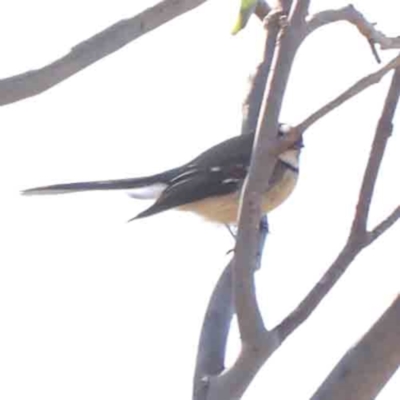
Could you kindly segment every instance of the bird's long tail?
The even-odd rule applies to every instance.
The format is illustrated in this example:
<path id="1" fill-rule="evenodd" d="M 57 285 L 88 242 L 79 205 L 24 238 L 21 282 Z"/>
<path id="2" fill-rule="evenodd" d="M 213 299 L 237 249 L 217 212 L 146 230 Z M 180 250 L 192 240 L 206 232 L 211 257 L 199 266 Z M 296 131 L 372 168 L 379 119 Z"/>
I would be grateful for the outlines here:
<path id="1" fill-rule="evenodd" d="M 158 174 L 145 177 L 132 178 L 115 180 L 93 181 L 69 183 L 58 184 L 38 187 L 28 189 L 21 192 L 24 195 L 37 195 L 60 194 L 87 191 L 112 190 L 125 190 L 148 187 L 154 185 L 167 183 L 171 179 L 181 170 L 177 168 Z"/>

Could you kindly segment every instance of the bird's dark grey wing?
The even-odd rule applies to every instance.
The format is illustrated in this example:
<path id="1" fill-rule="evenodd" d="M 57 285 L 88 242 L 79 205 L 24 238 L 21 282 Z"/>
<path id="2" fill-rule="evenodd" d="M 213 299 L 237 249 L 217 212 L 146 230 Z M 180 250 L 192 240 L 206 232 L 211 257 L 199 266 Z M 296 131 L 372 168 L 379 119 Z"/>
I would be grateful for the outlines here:
<path id="1" fill-rule="evenodd" d="M 224 195 L 236 192 L 240 187 L 247 172 L 247 167 L 235 165 L 228 168 L 194 169 L 189 172 L 188 170 L 173 179 L 154 204 L 147 209 L 136 216 L 132 220 L 149 216 L 166 210 L 195 202 L 211 197 Z"/>
<path id="2" fill-rule="evenodd" d="M 188 167 L 193 166 L 201 168 L 204 167 L 222 167 L 237 164 L 244 164 L 248 165 L 250 161 L 251 153 L 254 139 L 254 135 L 240 135 L 226 140 L 212 147 L 204 152 L 187 164 Z"/>

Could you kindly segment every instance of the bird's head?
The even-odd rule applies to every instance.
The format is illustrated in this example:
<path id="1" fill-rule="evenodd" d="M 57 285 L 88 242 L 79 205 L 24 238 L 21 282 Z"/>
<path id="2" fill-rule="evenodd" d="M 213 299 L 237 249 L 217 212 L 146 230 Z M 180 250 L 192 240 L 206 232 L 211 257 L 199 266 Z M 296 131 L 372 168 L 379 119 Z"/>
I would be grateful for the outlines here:
<path id="1" fill-rule="evenodd" d="M 304 146 L 303 139 L 302 137 L 296 141 L 293 145 L 279 155 L 279 159 L 287 163 L 288 163 L 294 167 L 298 168 L 299 164 L 299 158 L 301 150 Z M 286 124 L 280 123 L 278 133 L 278 137 L 284 138 L 291 132 L 292 128 L 291 126 Z"/>
<path id="2" fill-rule="evenodd" d="M 289 125 L 288 124 L 280 123 L 279 126 L 278 133 L 278 137 L 283 138 L 289 134 L 293 128 Z M 300 151 L 304 146 L 303 138 L 302 137 L 294 143 L 289 149 L 298 150 Z"/>

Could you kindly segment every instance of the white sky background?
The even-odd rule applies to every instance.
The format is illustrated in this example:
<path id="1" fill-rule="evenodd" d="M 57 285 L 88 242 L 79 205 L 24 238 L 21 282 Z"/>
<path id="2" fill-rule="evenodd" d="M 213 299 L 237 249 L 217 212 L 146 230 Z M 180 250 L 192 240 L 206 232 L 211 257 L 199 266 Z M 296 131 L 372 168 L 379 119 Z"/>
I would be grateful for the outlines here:
<path id="1" fill-rule="evenodd" d="M 247 78 L 260 54 L 263 36 L 259 22 L 253 18 L 248 29 L 236 37 L 229 35 L 239 6 L 228 0 L 210 0 L 207 4 L 136 41 L 42 95 L 1 108 L 2 133 L 0 137 L 1 219 L 2 249 L 0 253 L 0 396 L 1 400 L 50 399 L 130 399 L 138 397 L 187 399 L 191 397 L 192 377 L 199 331 L 209 295 L 228 258 L 224 255 L 234 245 L 226 230 L 186 213 L 170 212 L 129 224 L 124 223 L 148 205 L 118 193 L 95 193 L 52 197 L 20 198 L 19 191 L 30 186 L 70 181 L 117 178 L 147 174 L 181 164 L 213 144 L 240 133 L 241 107 Z M 268 326 L 273 326 L 292 310 L 326 269 L 346 239 L 362 173 L 389 79 L 374 87 L 325 118 L 306 133 L 300 183 L 289 201 L 270 216 L 271 233 L 265 250 L 264 265 L 257 278 L 259 300 Z M 312 317 L 277 352 L 254 381 L 245 399 L 308 399 L 341 356 L 379 316 L 399 291 L 399 246 L 400 224 L 396 226 L 369 248 L 358 259 Z M 102 2 L 71 0 L 67 2 L 14 0 L 4 3 L 0 17 L 1 78 L 41 67 L 66 53 L 71 47 L 121 19 L 130 17 L 153 3 L 147 0 Z M 280 120 L 295 124 L 365 74 L 378 68 L 366 42 L 352 26 L 337 24 L 321 30 L 306 41 L 297 58 Z M 380 177 L 371 217 L 373 225 L 388 214 L 400 201 L 399 169 L 400 121 L 398 116 Z M 387 34 L 399 35 L 397 1 L 356 1 L 352 2 Z M 379 400 L 399 399 L 400 374 L 381 393 Z M 312 11 L 348 4 L 343 1 L 314 1 Z M 237 339 L 232 339 L 232 350 L 236 349 Z M 384 60 L 394 53 L 381 53 Z"/>

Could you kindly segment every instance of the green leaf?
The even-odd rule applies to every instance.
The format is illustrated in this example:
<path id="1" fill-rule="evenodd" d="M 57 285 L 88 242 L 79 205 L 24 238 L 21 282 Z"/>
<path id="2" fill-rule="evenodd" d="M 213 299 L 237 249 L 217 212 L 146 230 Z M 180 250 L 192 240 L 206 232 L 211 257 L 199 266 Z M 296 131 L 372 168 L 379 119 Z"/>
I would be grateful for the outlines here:
<path id="1" fill-rule="evenodd" d="M 232 34 L 236 34 L 246 26 L 248 21 L 255 10 L 257 5 L 258 0 L 242 0 L 241 2 L 240 11 L 236 22 L 232 31 Z"/>

